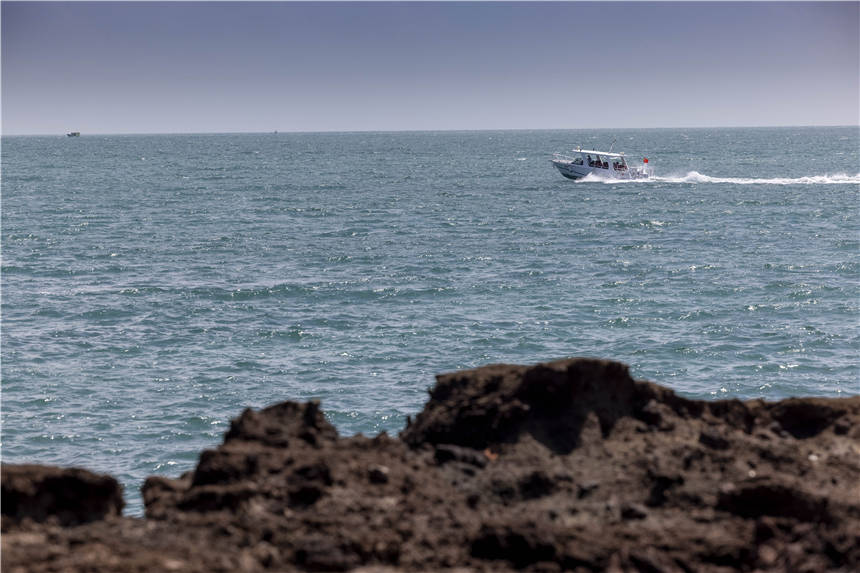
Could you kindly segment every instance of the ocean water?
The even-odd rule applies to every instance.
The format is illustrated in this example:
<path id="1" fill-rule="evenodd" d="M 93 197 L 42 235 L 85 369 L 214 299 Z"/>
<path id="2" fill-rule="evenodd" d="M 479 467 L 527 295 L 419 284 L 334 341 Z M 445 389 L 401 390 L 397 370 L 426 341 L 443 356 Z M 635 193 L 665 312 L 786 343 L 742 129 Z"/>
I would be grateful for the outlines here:
<path id="1" fill-rule="evenodd" d="M 201 450 L 219 444 L 223 433 L 243 408 L 317 397 L 341 434 L 396 432 L 421 408 L 437 373 L 501 362 L 530 363 L 570 356 L 606 357 L 629 363 L 634 376 L 667 385 L 685 396 L 705 399 L 843 395 L 860 393 L 860 128 L 834 128 L 178 135 L 148 136 L 4 137 L 2 141 L 2 460 L 74 465 L 114 474 L 124 482 L 130 515 L 143 512 L 138 489 L 148 474 L 178 475 L 194 466 Z M 646 155 L 659 177 L 651 181 L 565 180 L 547 159 L 576 145 L 606 149 L 612 139 L 637 162 Z"/>

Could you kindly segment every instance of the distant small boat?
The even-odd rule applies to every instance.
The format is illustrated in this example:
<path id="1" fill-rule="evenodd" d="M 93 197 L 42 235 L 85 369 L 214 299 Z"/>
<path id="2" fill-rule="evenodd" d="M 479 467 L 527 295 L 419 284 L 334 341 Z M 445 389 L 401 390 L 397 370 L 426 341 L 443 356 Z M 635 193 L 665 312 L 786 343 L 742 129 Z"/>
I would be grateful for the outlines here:
<path id="1" fill-rule="evenodd" d="M 68 134 L 67 132 L 67 137 L 78 137 L 81 135 L 80 132 L 69 132 Z"/>
<path id="2" fill-rule="evenodd" d="M 620 179 L 647 179 L 653 176 L 653 170 L 648 164 L 648 158 L 643 158 L 643 166 L 634 166 L 628 165 L 625 154 L 577 148 L 571 152 L 571 156 L 556 153 L 551 161 L 558 170 L 564 177 L 576 180 L 593 173 L 601 177 Z"/>

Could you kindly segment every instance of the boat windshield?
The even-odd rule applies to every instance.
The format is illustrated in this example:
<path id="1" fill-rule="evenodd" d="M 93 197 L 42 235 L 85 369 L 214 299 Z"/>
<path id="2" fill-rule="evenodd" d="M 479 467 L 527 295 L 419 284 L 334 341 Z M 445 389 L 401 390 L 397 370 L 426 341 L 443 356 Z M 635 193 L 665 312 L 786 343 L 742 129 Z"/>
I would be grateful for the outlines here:
<path id="1" fill-rule="evenodd" d="M 613 168 L 616 170 L 620 170 L 622 171 L 627 169 L 626 159 L 622 156 L 617 157 L 613 158 Z"/>
<path id="2" fill-rule="evenodd" d="M 608 168 L 608 163 L 605 158 L 599 155 L 594 155 L 588 154 L 587 159 L 588 165 L 591 167 Z"/>

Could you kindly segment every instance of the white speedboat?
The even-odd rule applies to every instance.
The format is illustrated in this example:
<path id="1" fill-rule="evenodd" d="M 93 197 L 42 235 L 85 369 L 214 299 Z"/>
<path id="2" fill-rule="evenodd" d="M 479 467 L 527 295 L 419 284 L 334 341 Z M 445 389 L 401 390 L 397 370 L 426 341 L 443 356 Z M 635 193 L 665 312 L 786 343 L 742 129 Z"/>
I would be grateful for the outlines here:
<path id="1" fill-rule="evenodd" d="M 551 161 L 558 170 L 564 177 L 576 180 L 593 173 L 599 177 L 619 179 L 646 179 L 653 176 L 653 170 L 648 164 L 648 159 L 644 157 L 642 166 L 636 166 L 628 164 L 624 153 L 616 153 L 593 150 L 584 150 L 578 147 L 568 155 L 556 153 Z"/>

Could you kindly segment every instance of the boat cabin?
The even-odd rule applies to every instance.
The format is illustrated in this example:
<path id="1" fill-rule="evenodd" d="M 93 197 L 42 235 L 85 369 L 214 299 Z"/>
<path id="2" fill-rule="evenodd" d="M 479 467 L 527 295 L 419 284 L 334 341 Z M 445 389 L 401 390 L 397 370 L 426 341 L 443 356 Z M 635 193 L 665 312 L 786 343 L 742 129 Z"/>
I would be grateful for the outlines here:
<path id="1" fill-rule="evenodd" d="M 578 149 L 573 152 L 572 159 L 572 163 L 576 165 L 583 165 L 594 168 L 611 169 L 618 171 L 626 171 L 628 167 L 624 154 L 620 153 L 613 153 L 590 150 L 580 150 Z"/>

